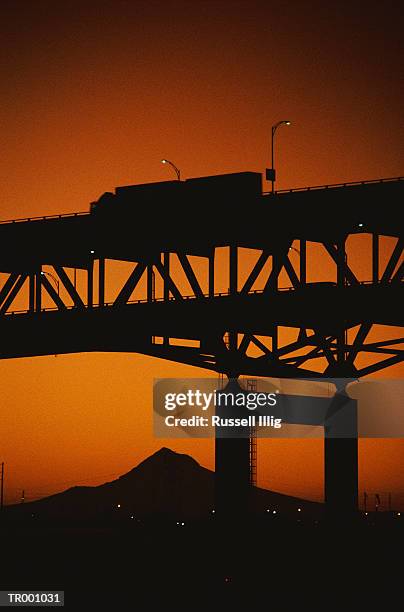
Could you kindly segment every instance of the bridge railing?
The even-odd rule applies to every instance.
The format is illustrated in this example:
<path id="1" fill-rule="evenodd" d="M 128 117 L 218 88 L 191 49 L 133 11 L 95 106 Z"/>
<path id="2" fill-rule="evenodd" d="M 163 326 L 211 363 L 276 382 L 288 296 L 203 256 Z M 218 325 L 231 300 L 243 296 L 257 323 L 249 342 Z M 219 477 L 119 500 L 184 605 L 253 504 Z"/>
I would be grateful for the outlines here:
<path id="1" fill-rule="evenodd" d="M 8 224 L 26 222 L 45 220 L 52 219 L 61 219 L 69 217 L 76 217 L 80 216 L 89 215 L 89 212 L 85 211 L 76 212 L 50 215 L 37 216 L 22 218 L 7 220 L 0 220 L 0 224 Z"/>
<path id="2" fill-rule="evenodd" d="M 318 190 L 330 189 L 335 188 L 341 188 L 353 186 L 358 186 L 376 184 L 393 182 L 400 181 L 404 181 L 404 177 L 400 176 L 399 177 L 385 178 L 362 181 L 347 182 L 343 183 L 332 184 L 322 185 L 303 187 L 288 189 L 278 190 L 274 192 L 275 194 L 282 193 L 290 193 L 311 191 Z M 272 192 L 264 192 L 263 195 L 272 195 Z"/>

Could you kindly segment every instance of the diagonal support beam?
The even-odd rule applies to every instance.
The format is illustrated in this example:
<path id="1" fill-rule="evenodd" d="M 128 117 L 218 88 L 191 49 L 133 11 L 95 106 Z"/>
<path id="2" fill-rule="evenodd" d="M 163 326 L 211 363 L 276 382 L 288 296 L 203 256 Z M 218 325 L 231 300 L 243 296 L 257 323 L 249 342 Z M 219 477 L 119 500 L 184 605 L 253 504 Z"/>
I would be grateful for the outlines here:
<path id="1" fill-rule="evenodd" d="M 169 290 L 176 299 L 180 300 L 184 299 L 180 291 L 163 265 L 157 258 L 153 263 L 159 273 L 163 279 L 167 284 Z"/>
<path id="2" fill-rule="evenodd" d="M 264 293 L 267 293 L 277 288 L 278 284 L 278 279 L 281 271 L 285 264 L 285 262 L 288 257 L 289 250 L 291 243 L 286 245 L 286 248 L 277 253 L 273 255 L 273 267 L 268 279 L 265 285 L 264 289 Z"/>
<path id="3" fill-rule="evenodd" d="M 271 350 L 264 344 L 254 336 L 250 336 L 250 342 L 251 342 L 261 350 L 265 353 L 265 355 L 272 357 L 273 355 Z"/>
<path id="4" fill-rule="evenodd" d="M 243 286 L 240 292 L 241 294 L 245 294 L 249 293 L 262 270 L 268 259 L 270 255 L 269 251 L 263 250 L 253 268 Z"/>
<path id="5" fill-rule="evenodd" d="M 341 266 L 345 277 L 350 284 L 359 284 L 359 281 L 352 271 L 349 267 L 346 261 L 341 261 L 338 247 L 337 247 L 331 243 L 325 242 L 327 243 L 323 243 L 327 251 L 337 265 L 337 266 Z"/>
<path id="6" fill-rule="evenodd" d="M 0 309 L 0 314 L 6 313 L 9 307 L 19 292 L 29 275 L 27 274 L 21 274 L 9 293 L 7 297 L 4 301 Z"/>
<path id="7" fill-rule="evenodd" d="M 318 357 L 322 357 L 324 354 L 324 348 L 319 346 L 315 348 L 311 351 L 305 355 L 290 357 L 281 360 L 284 363 L 292 363 L 296 365 L 301 365 L 306 362 Z"/>
<path id="8" fill-rule="evenodd" d="M 181 252 L 177 252 L 178 258 L 183 268 L 185 274 L 196 297 L 201 298 L 205 297 L 194 271 L 192 267 L 186 254 Z"/>
<path id="9" fill-rule="evenodd" d="M 292 264 L 289 259 L 288 255 L 287 255 L 284 260 L 284 266 L 287 273 L 294 288 L 296 289 L 300 287 L 300 281 L 294 269 Z"/>
<path id="10" fill-rule="evenodd" d="M 360 327 L 357 333 L 354 341 L 350 350 L 349 351 L 345 361 L 348 364 L 353 365 L 355 359 L 358 354 L 363 348 L 363 344 L 373 325 L 369 323 L 363 323 Z"/>
<path id="11" fill-rule="evenodd" d="M 371 365 L 358 370 L 358 376 L 361 377 L 381 370 L 389 366 L 391 366 L 404 361 L 404 358 L 402 354 L 399 354 Z"/>
<path id="12" fill-rule="evenodd" d="M 68 293 L 72 300 L 75 306 L 79 308 L 86 308 L 84 303 L 67 274 L 62 266 L 55 265 L 54 268 L 55 271 L 59 277 L 64 287 Z"/>
<path id="13" fill-rule="evenodd" d="M 307 333 L 303 334 L 301 328 L 299 332 L 299 336 L 298 340 L 282 347 L 278 351 L 278 355 L 281 356 L 293 351 L 298 350 L 307 346 L 313 346 L 317 347 L 320 343 L 320 340 L 324 342 L 324 338 L 330 346 L 332 342 L 335 338 L 335 336 L 325 336 L 321 335 L 316 332 L 309 336 Z"/>
<path id="14" fill-rule="evenodd" d="M 0 305 L 2 304 L 17 281 L 20 275 L 17 273 L 11 273 L 5 282 L 1 290 L 0 291 Z"/>
<path id="15" fill-rule="evenodd" d="M 368 350 L 364 347 L 362 350 L 365 352 L 368 352 L 377 354 L 398 355 L 403 355 L 404 357 L 404 350 L 400 349 L 392 348 L 384 348 L 378 347 Z"/>
<path id="16" fill-rule="evenodd" d="M 250 335 L 245 333 L 239 345 L 238 351 L 241 353 L 245 354 L 249 346 L 251 339 Z"/>
<path id="17" fill-rule="evenodd" d="M 331 349 L 332 346 L 330 341 L 318 331 L 316 331 L 318 346 L 323 350 L 325 358 L 326 358 L 328 363 L 330 366 L 335 365 L 336 361 L 334 354 Z"/>
<path id="18" fill-rule="evenodd" d="M 133 291 L 138 284 L 146 268 L 146 263 L 137 263 L 136 267 L 134 268 L 115 300 L 114 305 L 115 306 L 123 305 L 127 303 Z"/>
<path id="19" fill-rule="evenodd" d="M 391 346 L 404 343 L 404 338 L 399 338 L 390 340 L 383 341 L 379 341 L 371 343 L 370 343 L 364 345 L 364 349 L 371 351 L 372 351 L 373 348 L 377 348 L 385 346 Z"/>
<path id="20" fill-rule="evenodd" d="M 62 310 L 67 308 L 63 301 L 49 280 L 45 275 L 40 275 L 40 280 L 41 284 L 47 292 L 53 301 L 54 301 L 58 308 Z"/>

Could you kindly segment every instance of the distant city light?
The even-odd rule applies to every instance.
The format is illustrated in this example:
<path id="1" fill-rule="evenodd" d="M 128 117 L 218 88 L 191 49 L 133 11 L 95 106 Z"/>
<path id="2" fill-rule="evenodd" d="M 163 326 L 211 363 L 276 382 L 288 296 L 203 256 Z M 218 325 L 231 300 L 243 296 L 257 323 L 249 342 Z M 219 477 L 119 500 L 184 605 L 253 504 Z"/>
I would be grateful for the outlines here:
<path id="1" fill-rule="evenodd" d="M 266 509 L 266 512 L 270 512 L 270 509 Z"/>
<path id="2" fill-rule="evenodd" d="M 400 517 L 401 516 L 401 512 L 398 512 L 397 515 L 398 516 Z"/>
<path id="3" fill-rule="evenodd" d="M 365 512 L 365 516 L 369 515 L 368 514 L 368 512 Z"/>
<path id="4" fill-rule="evenodd" d="M 121 504 L 117 504 L 117 508 L 120 508 L 121 506 Z"/>
<path id="5" fill-rule="evenodd" d="M 273 514 L 276 514 L 278 512 L 275 510 L 273 510 Z"/>
<path id="6" fill-rule="evenodd" d="M 359 223 L 358 225 L 359 227 L 363 227 L 363 223 Z"/>
<path id="7" fill-rule="evenodd" d="M 298 508 L 298 512 L 301 512 L 301 508 Z"/>
<path id="8" fill-rule="evenodd" d="M 210 512 L 213 514 L 215 514 L 215 510 L 214 509 Z"/>
<path id="9" fill-rule="evenodd" d="M 184 526 L 186 524 L 183 522 L 182 521 L 181 526 Z"/>

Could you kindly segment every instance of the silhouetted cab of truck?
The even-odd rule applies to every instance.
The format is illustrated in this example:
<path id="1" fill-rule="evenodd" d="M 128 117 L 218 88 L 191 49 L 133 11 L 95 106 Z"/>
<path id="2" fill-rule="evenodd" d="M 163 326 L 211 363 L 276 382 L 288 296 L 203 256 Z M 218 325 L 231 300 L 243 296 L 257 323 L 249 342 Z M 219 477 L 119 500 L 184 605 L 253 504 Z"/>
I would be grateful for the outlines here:
<path id="1" fill-rule="evenodd" d="M 243 225 L 240 221 L 241 215 L 245 214 L 247 205 L 248 214 L 253 213 L 252 209 L 255 205 L 258 211 L 259 201 L 262 194 L 262 178 L 260 173 L 244 172 L 188 179 L 184 181 L 169 181 L 117 187 L 115 193 L 105 192 L 98 201 L 91 204 L 90 211 L 99 225 L 112 230 L 126 231 L 136 223 L 136 230 L 143 235 L 136 238 L 155 242 L 163 240 L 166 247 L 171 242 L 178 245 L 179 236 L 186 238 L 186 242 L 202 240 L 205 246 L 211 236 L 225 244 L 231 234 L 234 240 L 234 231 L 240 231 Z"/>

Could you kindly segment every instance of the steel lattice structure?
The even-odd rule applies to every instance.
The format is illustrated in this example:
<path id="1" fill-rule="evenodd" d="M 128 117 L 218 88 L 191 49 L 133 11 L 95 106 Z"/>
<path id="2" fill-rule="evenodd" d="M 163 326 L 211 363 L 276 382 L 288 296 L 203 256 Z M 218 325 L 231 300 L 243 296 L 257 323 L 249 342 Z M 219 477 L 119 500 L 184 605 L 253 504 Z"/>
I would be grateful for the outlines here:
<path id="1" fill-rule="evenodd" d="M 236 379 L 241 375 L 295 378 L 304 377 L 359 378 L 401 362 L 404 356 L 402 329 L 404 325 L 403 304 L 403 235 L 400 216 L 404 193 L 403 178 L 293 190 L 271 194 L 262 193 L 260 173 L 244 173 L 116 188 L 115 193 L 107 193 L 91 205 L 90 212 L 0 223 L 0 272 L 4 278 L 0 291 L 0 358 L 6 358 L 87 351 L 119 351 L 139 353 L 209 369 Z M 325 500 L 333 511 L 353 512 L 357 507 L 358 467 L 356 410 L 350 415 L 352 436 L 345 439 L 331 438 L 325 430 Z M 251 440 L 216 440 L 217 507 L 244 507 L 251 478 Z M 356 235 L 367 235 L 368 241 L 362 245 L 370 262 L 370 276 L 362 277 L 353 268 L 347 242 Z M 110 261 L 131 263 L 132 267 L 112 301 L 107 302 L 108 282 L 105 265 Z M 310 281 L 321 260 L 307 256 L 313 244 L 329 257 L 330 278 L 322 282 Z M 225 292 L 216 293 L 217 253 L 225 247 L 227 255 Z M 247 249 L 259 254 L 243 281 L 240 272 L 240 254 Z M 191 262 L 195 255 L 207 264 L 207 280 L 202 281 Z M 180 268 L 192 293 L 188 296 L 173 274 Z M 387 257 L 381 257 L 381 243 L 387 239 L 393 245 Z M 267 275 L 259 291 L 254 287 L 266 268 Z M 85 277 L 85 287 L 76 284 L 77 271 Z M 133 298 L 143 282 L 144 294 L 139 300 Z M 25 298 L 25 308 L 15 311 L 15 304 Z M 160 279 L 162 295 L 156 295 L 156 279 Z M 371 335 L 374 327 L 380 328 L 377 337 Z M 281 288 L 286 276 L 289 287 Z"/>
<path id="2" fill-rule="evenodd" d="M 366 341 L 374 325 L 403 327 L 403 241 L 400 218 L 404 187 L 402 178 L 262 194 L 260 174 L 246 173 L 117 188 L 115 194 L 104 194 L 89 212 L 0 223 L 0 270 L 5 278 L 0 290 L 0 358 L 86 351 L 122 351 L 142 353 L 237 376 L 241 374 L 292 377 L 321 375 L 360 377 L 403 361 L 402 336 Z M 346 248 L 347 239 L 356 234 L 369 234 L 367 249 L 371 265 L 371 278 L 359 278 L 350 265 Z M 326 282 L 308 282 L 311 272 L 307 254 L 309 244 L 319 245 L 332 262 L 334 278 Z M 134 266 L 112 302 L 106 302 L 106 260 L 133 262 Z M 228 292 L 215 293 L 215 255 L 221 247 L 228 247 Z M 253 249 L 260 255 L 242 284 L 239 277 L 239 250 Z M 208 280 L 204 287 L 189 259 L 193 255 L 203 259 L 208 267 Z M 386 263 L 381 267 L 379 245 L 386 236 L 397 241 Z M 172 274 L 174 258 L 193 292 L 186 296 Z M 78 289 L 72 278 L 77 269 L 86 273 L 86 289 Z M 266 266 L 271 271 L 259 291 L 253 285 Z M 25 310 L 15 311 L 13 304 L 24 291 L 27 303 Z M 146 287 L 143 299 L 133 300 L 131 296 L 142 281 Z M 363 356 L 369 353 L 380 356 L 376 362 L 363 366 Z M 294 340 L 282 340 L 280 330 L 286 328 L 293 330 Z M 157 276 L 163 286 L 162 296 L 156 299 L 154 288 Z M 245 209 L 254 221 L 245 223 L 240 215 Z M 287 275 L 290 287 L 282 289 L 280 278 Z M 180 340 L 191 342 L 194 346 L 181 346 Z M 253 345 L 257 354 L 247 354 Z"/>

